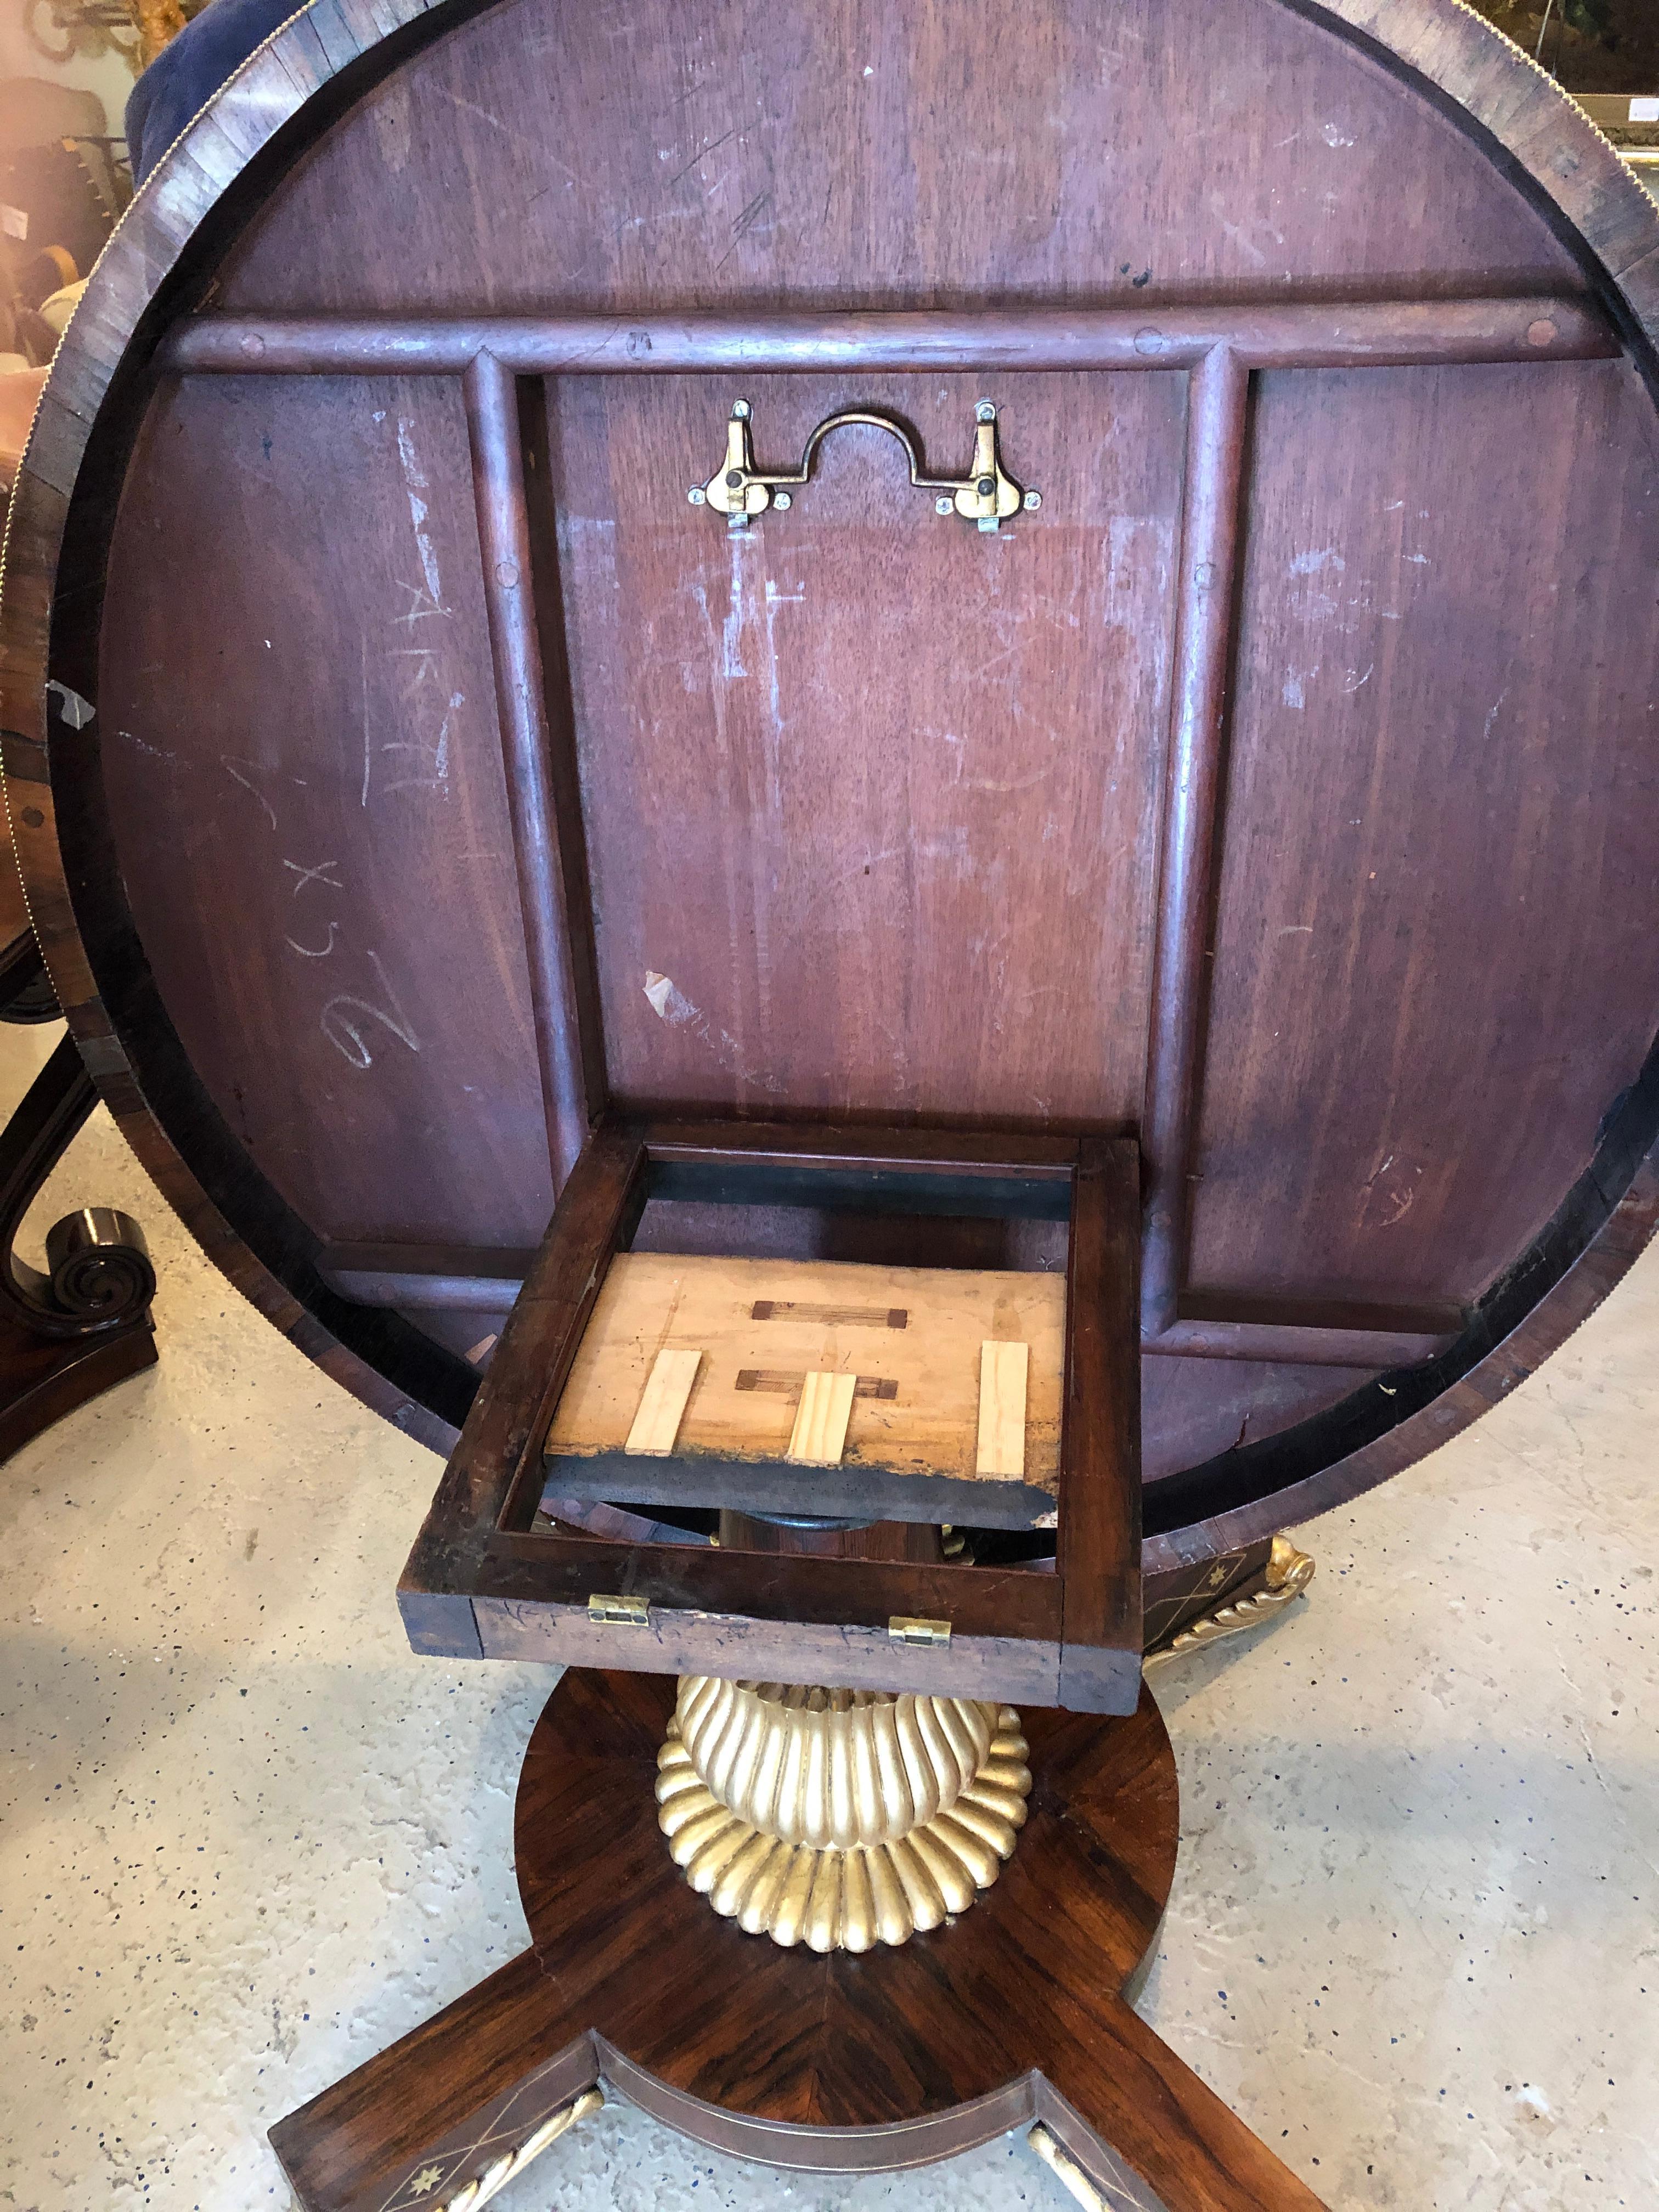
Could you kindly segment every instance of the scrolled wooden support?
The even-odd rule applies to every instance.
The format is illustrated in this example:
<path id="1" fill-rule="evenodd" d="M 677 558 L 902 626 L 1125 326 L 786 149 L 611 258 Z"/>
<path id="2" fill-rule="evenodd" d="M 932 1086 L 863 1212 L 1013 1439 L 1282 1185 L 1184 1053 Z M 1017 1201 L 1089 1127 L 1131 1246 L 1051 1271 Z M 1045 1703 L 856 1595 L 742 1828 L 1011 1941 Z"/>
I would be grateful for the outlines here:
<path id="1" fill-rule="evenodd" d="M 12 1246 L 31 1201 L 96 1104 L 97 1091 L 72 1039 L 62 1040 L 0 1137 L 0 1312 L 35 1335 L 67 1340 L 96 1335 L 143 1321 L 155 1294 L 155 1277 L 143 1231 L 131 1217 L 109 1207 L 84 1207 L 57 1222 L 46 1239 L 46 1273 L 18 1259 Z"/>
<path id="2" fill-rule="evenodd" d="M 32 929 L 21 933 L 0 952 L 0 1020 L 12 1024 L 32 1025 L 63 1018 L 59 1004 Z"/>
<path id="3" fill-rule="evenodd" d="M 98 1328 L 135 1319 L 153 1301 L 156 1280 L 142 1227 L 132 1217 L 118 1209 L 88 1206 L 58 1219 L 46 1239 L 46 1280 L 56 1308 Z"/>

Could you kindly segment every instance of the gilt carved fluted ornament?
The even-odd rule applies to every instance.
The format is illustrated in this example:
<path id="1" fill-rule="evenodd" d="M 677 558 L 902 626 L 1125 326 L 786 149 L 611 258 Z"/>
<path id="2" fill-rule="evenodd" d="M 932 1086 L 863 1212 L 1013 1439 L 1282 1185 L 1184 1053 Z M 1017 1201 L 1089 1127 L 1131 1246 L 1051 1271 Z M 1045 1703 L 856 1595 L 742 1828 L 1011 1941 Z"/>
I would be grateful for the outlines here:
<path id="1" fill-rule="evenodd" d="M 676 1862 L 718 1913 L 782 1945 L 863 1952 L 879 1942 L 893 1946 L 963 1911 L 995 1880 L 1024 1821 L 1031 1778 L 1017 1711 L 1006 1705 L 955 1698 L 803 1687 L 696 1675 L 681 1678 L 675 1714 L 659 1756 L 659 1819 Z"/>

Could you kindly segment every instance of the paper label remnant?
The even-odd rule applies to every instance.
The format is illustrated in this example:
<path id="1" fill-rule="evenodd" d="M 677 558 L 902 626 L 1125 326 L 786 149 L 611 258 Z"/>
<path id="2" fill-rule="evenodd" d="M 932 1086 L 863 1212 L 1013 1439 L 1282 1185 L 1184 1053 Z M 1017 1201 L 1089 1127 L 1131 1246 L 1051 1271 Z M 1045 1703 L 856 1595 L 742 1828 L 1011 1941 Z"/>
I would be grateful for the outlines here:
<path id="1" fill-rule="evenodd" d="M 60 702 L 60 712 L 63 719 L 70 727 L 77 730 L 85 727 L 95 716 L 95 708 L 76 691 L 54 679 L 48 679 L 45 687 L 47 692 L 58 694 Z"/>
<path id="2" fill-rule="evenodd" d="M 1630 98 L 1628 120 L 1632 123 L 1659 123 L 1659 95 L 1634 95 Z"/>
<path id="3" fill-rule="evenodd" d="M 6 235 L 19 240 L 27 240 L 29 221 L 27 212 L 6 204 L 0 204 L 0 229 Z"/>

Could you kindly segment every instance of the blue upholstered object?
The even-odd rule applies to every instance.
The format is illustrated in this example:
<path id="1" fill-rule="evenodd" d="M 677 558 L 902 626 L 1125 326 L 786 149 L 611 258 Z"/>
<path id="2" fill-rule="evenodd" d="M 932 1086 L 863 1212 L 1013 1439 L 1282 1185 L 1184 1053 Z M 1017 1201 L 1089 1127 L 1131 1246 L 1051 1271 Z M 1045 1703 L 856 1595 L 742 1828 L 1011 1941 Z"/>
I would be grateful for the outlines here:
<path id="1" fill-rule="evenodd" d="M 126 106 L 125 126 L 136 184 L 142 184 L 161 155 L 239 66 L 278 27 L 299 10 L 295 0 L 212 0 L 137 78 Z"/>

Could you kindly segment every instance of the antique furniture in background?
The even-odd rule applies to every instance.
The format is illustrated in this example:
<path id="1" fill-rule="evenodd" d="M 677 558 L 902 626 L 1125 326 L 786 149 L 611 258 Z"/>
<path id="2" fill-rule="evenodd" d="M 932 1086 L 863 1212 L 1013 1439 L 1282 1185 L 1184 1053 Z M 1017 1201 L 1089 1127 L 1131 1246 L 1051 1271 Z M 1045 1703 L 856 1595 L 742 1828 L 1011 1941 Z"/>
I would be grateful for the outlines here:
<path id="1" fill-rule="evenodd" d="M 84 279 L 131 196 L 131 178 L 97 94 L 33 78 L 0 79 L 0 355 L 17 354 L 36 366 L 51 361 L 62 322 L 40 312 L 50 299 Z"/>
<path id="2" fill-rule="evenodd" d="M 1577 103 L 1613 143 L 1652 197 L 1659 197 L 1659 91 L 1575 95 Z M 1659 83 L 1658 64 L 1650 71 L 1639 72 L 1637 82 Z"/>
<path id="3" fill-rule="evenodd" d="M 902 2165 L 1025 2121 L 1077 2185 L 1150 2212 L 1313 2203 L 1127 2006 L 1174 1866 L 1173 1762 L 1135 1662 L 1144 1638 L 1295 1586 L 1271 1538 L 1410 1463 L 1528 1374 L 1606 1292 L 1655 1227 L 1659 954 L 1653 935 L 1656 210 L 1589 125 L 1511 46 L 1441 0 L 1054 0 L 1036 11 L 686 7 L 568 18 L 549 0 L 374 10 L 322 0 L 263 48 L 162 162 L 118 230 L 64 343 L 19 487 L 1 616 L 7 787 L 40 939 L 75 1034 L 123 1127 L 206 1248 L 302 1350 L 450 1462 L 399 1593 L 418 1649 L 585 1662 L 556 1692 L 526 1761 L 517 1849 L 532 1951 L 276 2131 L 307 2206 L 476 2205 L 606 2081 L 707 2140 L 800 2165 Z M 1046 1280 L 1060 1323 L 964 1334 L 1027 1344 L 1052 1410 L 1052 1466 L 997 1481 L 872 1449 L 890 1399 L 851 1400 L 845 1456 L 665 1447 L 654 1473 L 608 1431 L 561 1427 L 618 1285 L 736 1261 L 927 1276 Z M 687 1887 L 656 1824 L 734 1812 L 667 1680 L 758 1676 L 922 1702 L 967 1744 L 937 1818 L 983 1829 L 985 1893 L 957 1923 L 851 1949 L 882 1917 L 869 1807 L 824 1846 L 805 1814 L 738 1841 L 757 1853 L 841 1851 L 839 1906 Z M 808 1404 L 807 1370 L 895 1380 L 826 1334 L 775 1402 Z M 871 1331 L 884 1309 L 822 1297 L 816 1327 Z"/>
<path id="4" fill-rule="evenodd" d="M 80 53 L 94 58 L 112 51 L 121 55 L 136 76 L 202 9 L 207 0 L 24 0 L 24 19 L 30 42 L 45 58 L 60 64 Z"/>

